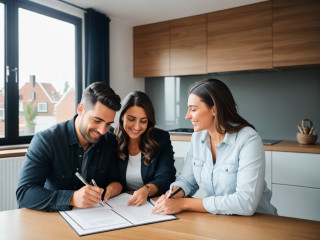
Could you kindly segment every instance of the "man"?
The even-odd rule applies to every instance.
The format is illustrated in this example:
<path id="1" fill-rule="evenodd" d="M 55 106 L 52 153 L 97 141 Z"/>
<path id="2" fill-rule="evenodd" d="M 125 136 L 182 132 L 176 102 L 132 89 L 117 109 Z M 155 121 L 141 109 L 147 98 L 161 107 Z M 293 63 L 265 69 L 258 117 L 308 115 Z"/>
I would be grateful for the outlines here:
<path id="1" fill-rule="evenodd" d="M 103 192 L 105 201 L 111 197 L 119 194 L 122 189 L 116 162 L 116 147 L 117 143 L 114 135 L 107 131 L 114 120 L 115 114 L 121 107 L 120 98 L 112 89 L 102 82 L 96 82 L 87 87 L 83 93 L 81 102 L 77 108 L 77 115 L 70 120 L 56 125 L 44 131 L 37 133 L 33 138 L 30 144 L 20 175 L 16 193 L 19 206 L 34 209 L 46 211 L 52 211 L 69 210 L 73 207 L 84 208 L 93 206 L 100 202 Z M 78 171 L 88 183 L 94 180 L 98 186 L 85 185 L 79 180 L 75 174 Z"/>

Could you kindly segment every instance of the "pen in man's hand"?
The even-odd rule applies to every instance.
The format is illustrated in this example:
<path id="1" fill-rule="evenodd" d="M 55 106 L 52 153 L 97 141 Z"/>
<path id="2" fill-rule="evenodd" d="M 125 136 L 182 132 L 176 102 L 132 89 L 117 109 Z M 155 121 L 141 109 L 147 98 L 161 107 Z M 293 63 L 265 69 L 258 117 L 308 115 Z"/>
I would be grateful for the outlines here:
<path id="1" fill-rule="evenodd" d="M 92 184 L 93 182 L 94 186 L 98 186 L 97 185 L 94 179 L 92 179 Z M 100 205 L 104 206 L 103 202 L 100 198 Z"/>
<path id="2" fill-rule="evenodd" d="M 81 183 L 82 181 L 84 185 L 89 185 L 83 177 L 77 172 L 75 174 L 79 179 L 80 181 L 81 179 Z M 100 198 L 100 203 L 98 203 L 102 206 L 104 206 L 102 201 Z M 97 186 L 94 180 L 92 180 L 95 186 Z"/>
<path id="3" fill-rule="evenodd" d="M 80 181 L 81 179 L 81 183 L 82 181 L 84 185 L 89 185 L 83 177 L 77 172 L 75 174 L 79 179 Z"/>

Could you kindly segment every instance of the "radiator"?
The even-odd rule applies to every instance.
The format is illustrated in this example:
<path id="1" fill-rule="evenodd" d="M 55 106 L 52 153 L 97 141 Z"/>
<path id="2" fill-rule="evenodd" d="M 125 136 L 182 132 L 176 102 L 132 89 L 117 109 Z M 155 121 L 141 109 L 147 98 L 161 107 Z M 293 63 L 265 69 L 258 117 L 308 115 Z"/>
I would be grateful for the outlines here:
<path id="1" fill-rule="evenodd" d="M 19 174 L 21 169 L 22 164 L 24 160 L 24 157 L 11 157 L 9 158 L 0 158 L 0 211 L 8 210 L 17 209 L 18 207 L 16 199 L 16 194 L 15 194 L 17 186 Z"/>

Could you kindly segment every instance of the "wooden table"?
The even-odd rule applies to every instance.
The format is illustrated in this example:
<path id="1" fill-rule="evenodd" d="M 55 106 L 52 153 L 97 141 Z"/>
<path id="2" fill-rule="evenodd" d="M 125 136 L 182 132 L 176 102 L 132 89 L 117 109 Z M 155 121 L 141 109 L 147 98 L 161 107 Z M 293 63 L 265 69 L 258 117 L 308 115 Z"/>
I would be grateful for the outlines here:
<path id="1" fill-rule="evenodd" d="M 199 240 L 206 239 L 252 239 L 256 240 L 263 239 L 269 240 L 282 239 L 301 239 L 305 240 L 310 239 L 320 239 L 320 222 L 314 221 L 291 218 L 260 214 L 256 214 L 252 217 L 236 216 L 213 215 L 208 213 L 203 213 L 185 212 L 177 214 L 178 220 L 169 221 L 107 232 L 79 237 L 76 233 L 57 212 L 49 213 L 26 209 L 13 210 L 0 212 L 0 239 L 7 240 L 26 240 L 75 239 L 93 239 L 97 240 L 104 239 L 144 239 L 148 240 L 153 239 L 165 240 L 166 239 L 176 240 L 185 239 L 195 239 Z"/>

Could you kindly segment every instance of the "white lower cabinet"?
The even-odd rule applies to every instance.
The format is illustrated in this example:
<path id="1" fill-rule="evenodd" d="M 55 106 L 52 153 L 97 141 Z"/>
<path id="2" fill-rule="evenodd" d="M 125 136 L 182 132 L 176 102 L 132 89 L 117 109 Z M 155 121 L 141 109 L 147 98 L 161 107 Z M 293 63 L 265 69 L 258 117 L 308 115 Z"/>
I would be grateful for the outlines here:
<path id="1" fill-rule="evenodd" d="M 271 155 L 272 157 L 272 152 L 270 151 L 265 151 L 265 180 L 267 184 L 268 189 L 270 189 L 271 191 L 272 186 L 271 175 L 272 177 L 271 170 L 272 159 Z"/>
<path id="2" fill-rule="evenodd" d="M 280 216 L 284 216 L 314 220 L 320 221 L 320 189 L 309 188 L 305 187 L 292 186 L 276 184 L 272 184 L 272 189 L 273 195 L 271 203 L 278 209 L 278 213 Z"/>
<path id="3" fill-rule="evenodd" d="M 188 151 L 189 147 L 191 143 L 186 141 L 171 141 L 171 143 L 173 147 L 175 162 L 176 172 L 176 176 L 179 175 L 179 174 L 182 169 L 184 162 L 184 158 L 185 158 Z"/>
<path id="4" fill-rule="evenodd" d="M 320 154 L 286 152 L 285 152 L 271 151 L 271 177 L 272 187 L 271 187 L 273 194 L 271 202 L 278 210 L 278 214 L 281 216 L 285 216 L 320 221 Z"/>

